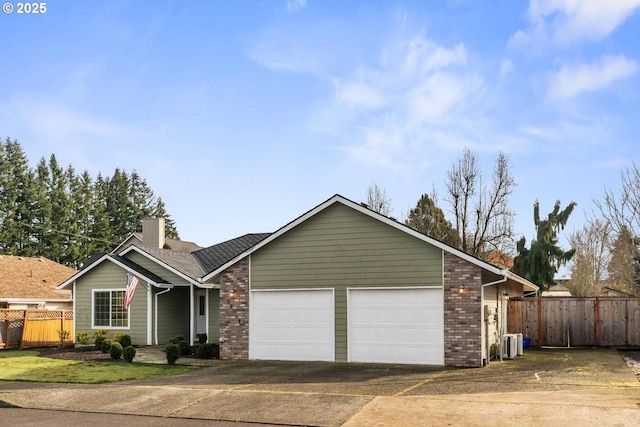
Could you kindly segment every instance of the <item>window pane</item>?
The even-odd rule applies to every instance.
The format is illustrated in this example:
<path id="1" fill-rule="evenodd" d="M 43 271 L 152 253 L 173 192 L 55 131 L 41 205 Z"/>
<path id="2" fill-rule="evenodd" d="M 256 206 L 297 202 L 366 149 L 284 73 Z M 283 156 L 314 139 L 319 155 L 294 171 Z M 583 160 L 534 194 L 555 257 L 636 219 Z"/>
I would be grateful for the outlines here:
<path id="1" fill-rule="evenodd" d="M 124 327 L 128 326 L 128 311 L 124 307 L 124 303 L 125 291 L 111 291 L 111 327 Z"/>
<path id="2" fill-rule="evenodd" d="M 110 292 L 96 292 L 94 295 L 94 326 L 110 326 L 110 321 L 109 317 L 110 315 Z"/>
<path id="3" fill-rule="evenodd" d="M 199 315 L 205 315 L 205 296 L 199 296 Z"/>

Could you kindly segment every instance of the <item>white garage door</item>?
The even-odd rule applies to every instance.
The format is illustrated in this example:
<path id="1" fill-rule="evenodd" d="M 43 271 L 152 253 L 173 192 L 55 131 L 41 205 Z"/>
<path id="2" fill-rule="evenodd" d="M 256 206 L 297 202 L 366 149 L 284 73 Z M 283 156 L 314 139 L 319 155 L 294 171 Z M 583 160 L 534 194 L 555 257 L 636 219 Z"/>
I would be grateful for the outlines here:
<path id="1" fill-rule="evenodd" d="M 350 289 L 348 293 L 348 352 L 350 361 L 365 362 L 423 364 L 444 365 L 443 291 L 439 289 Z"/>
<path id="2" fill-rule="evenodd" d="M 294 291 L 252 291 L 250 296 L 249 345 L 249 357 L 253 359 L 286 360 L 335 361 L 334 306 L 333 290 L 296 290 Z"/>

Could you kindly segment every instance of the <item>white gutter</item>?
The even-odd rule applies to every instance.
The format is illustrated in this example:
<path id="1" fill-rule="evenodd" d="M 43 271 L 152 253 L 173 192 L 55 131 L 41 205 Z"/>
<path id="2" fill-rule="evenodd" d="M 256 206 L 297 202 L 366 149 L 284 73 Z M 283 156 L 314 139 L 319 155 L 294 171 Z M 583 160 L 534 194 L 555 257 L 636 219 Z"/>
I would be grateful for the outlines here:
<path id="1" fill-rule="evenodd" d="M 166 293 L 173 289 L 173 285 L 169 285 L 169 287 L 163 291 L 159 292 L 155 294 L 155 306 L 154 319 L 155 345 L 158 345 L 158 326 L 157 321 L 158 323 L 158 296 L 162 294 Z"/>
<path id="2" fill-rule="evenodd" d="M 151 284 L 147 283 L 147 345 L 152 345 L 153 334 L 152 323 L 153 316 L 152 309 L 153 311 L 152 294 L 152 289 Z"/>
<path id="3" fill-rule="evenodd" d="M 482 287 L 497 285 L 498 284 L 505 283 L 508 279 L 506 275 L 507 274 L 505 274 L 502 279 L 496 280 L 496 281 L 483 284 L 482 283 Z"/>

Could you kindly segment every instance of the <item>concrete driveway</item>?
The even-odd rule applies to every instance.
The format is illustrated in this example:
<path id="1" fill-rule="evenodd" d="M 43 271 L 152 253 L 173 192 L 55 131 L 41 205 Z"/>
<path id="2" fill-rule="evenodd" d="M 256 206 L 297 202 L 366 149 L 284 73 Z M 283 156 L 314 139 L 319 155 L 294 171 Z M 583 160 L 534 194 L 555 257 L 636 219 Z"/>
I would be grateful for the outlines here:
<path id="1" fill-rule="evenodd" d="M 610 349 L 554 349 L 527 351 L 524 356 L 512 361 L 496 362 L 482 369 L 446 369 L 420 366 L 246 361 L 217 361 L 211 366 L 180 376 L 98 385 L 73 385 L 0 382 L 0 401 L 19 407 L 105 413 L 153 415 L 157 416 L 297 425 L 333 426 L 460 425 L 627 425 L 640 417 L 640 383 L 618 353 Z"/>

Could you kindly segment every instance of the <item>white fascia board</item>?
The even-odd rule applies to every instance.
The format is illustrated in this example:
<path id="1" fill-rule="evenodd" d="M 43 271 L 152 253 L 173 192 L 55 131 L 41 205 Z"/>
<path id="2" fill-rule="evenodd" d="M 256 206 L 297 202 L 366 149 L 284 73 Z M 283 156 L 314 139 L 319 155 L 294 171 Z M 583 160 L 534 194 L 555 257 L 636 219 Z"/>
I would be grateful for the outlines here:
<path id="1" fill-rule="evenodd" d="M 105 261 L 109 261 L 117 265 L 133 275 L 142 277 L 150 284 L 157 287 L 160 285 L 151 279 L 132 269 L 112 257 L 108 254 L 105 254 L 99 259 L 95 261 L 88 267 L 80 271 L 57 287 L 57 289 L 63 289 L 71 284 L 88 272 Z"/>
<path id="2" fill-rule="evenodd" d="M 179 276 L 185 280 L 190 284 L 199 285 L 198 281 L 193 279 L 171 266 L 167 264 L 148 253 L 143 249 L 133 245 L 128 247 L 119 255 L 122 256 L 132 251 L 134 251 L 138 253 L 169 271 Z"/>
<path id="3" fill-rule="evenodd" d="M 529 291 L 533 291 L 537 292 L 539 289 L 539 287 L 526 279 L 510 271 L 506 270 L 505 271 L 505 276 L 510 279 L 522 285 L 523 285 L 524 291 L 527 291 L 526 287 Z"/>
<path id="4" fill-rule="evenodd" d="M 286 225 L 248 250 L 237 256 L 220 267 L 202 278 L 202 282 L 208 280 L 245 257 L 268 244 L 280 236 L 304 222 L 335 203 L 340 203 L 381 222 L 386 224 L 434 246 L 442 250 L 450 253 L 471 263 L 497 275 L 504 275 L 506 271 L 479 259 L 419 232 L 406 225 L 400 223 L 339 195 L 335 195 L 329 199 Z"/>
<path id="5" fill-rule="evenodd" d="M 142 243 L 142 239 L 134 232 L 135 233 L 132 233 L 126 238 L 112 251 L 111 250 L 111 254 L 117 254 L 122 246 L 126 244 L 127 242 L 133 238 L 137 240 L 141 243 Z"/>

